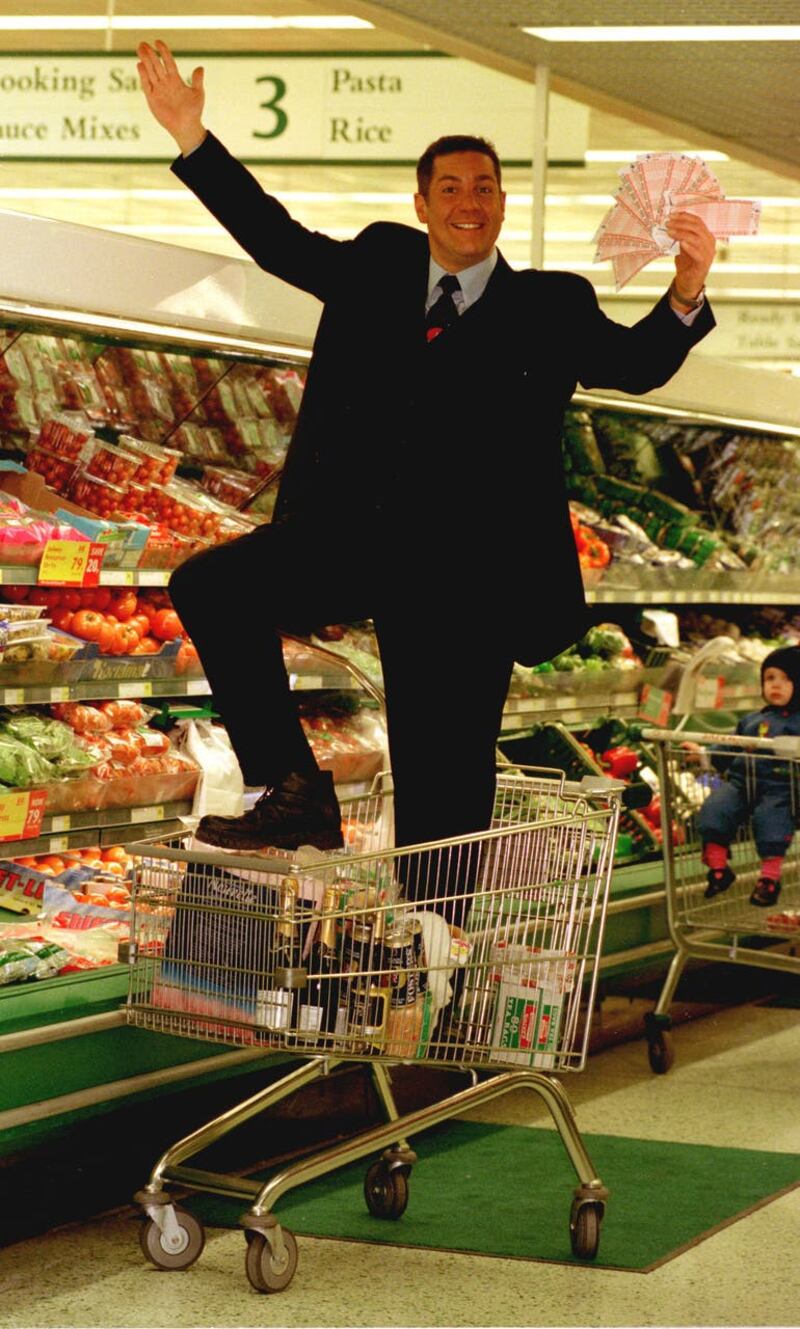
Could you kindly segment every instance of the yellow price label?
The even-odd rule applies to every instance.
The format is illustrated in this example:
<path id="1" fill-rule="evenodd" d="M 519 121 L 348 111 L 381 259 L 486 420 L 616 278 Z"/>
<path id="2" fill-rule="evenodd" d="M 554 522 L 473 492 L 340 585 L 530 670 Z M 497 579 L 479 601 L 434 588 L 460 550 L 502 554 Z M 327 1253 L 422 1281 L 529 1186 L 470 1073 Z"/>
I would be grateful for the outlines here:
<path id="1" fill-rule="evenodd" d="M 9 841 L 35 838 L 40 832 L 46 799 L 46 793 L 40 789 L 0 795 L 0 841 Z"/>
<path id="2" fill-rule="evenodd" d="M 77 541 L 50 539 L 45 545 L 38 573 L 39 584 L 61 586 L 82 586 L 97 585 L 105 546 L 88 541 Z"/>

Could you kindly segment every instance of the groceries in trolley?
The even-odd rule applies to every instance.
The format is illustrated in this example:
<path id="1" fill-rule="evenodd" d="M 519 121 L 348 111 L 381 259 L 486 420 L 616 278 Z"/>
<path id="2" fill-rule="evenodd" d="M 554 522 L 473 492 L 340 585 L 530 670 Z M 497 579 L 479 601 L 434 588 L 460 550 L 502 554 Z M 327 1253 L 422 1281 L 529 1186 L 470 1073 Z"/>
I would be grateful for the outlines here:
<path id="1" fill-rule="evenodd" d="M 493 979 L 497 986 L 494 1001 L 494 1018 L 490 1046 L 497 1051 L 499 1061 L 544 1068 L 554 1066 L 568 997 L 576 983 L 577 957 L 529 946 L 509 944 L 500 940 L 492 950 L 494 967 Z"/>

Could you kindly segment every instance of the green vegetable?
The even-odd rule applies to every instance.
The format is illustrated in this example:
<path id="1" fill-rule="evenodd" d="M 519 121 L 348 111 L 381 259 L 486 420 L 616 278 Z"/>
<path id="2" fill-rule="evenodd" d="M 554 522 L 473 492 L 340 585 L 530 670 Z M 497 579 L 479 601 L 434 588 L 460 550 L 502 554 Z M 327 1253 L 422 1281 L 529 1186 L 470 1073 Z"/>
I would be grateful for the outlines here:
<path id="1" fill-rule="evenodd" d="M 0 734 L 0 783 L 17 788 L 27 788 L 42 783 L 46 783 L 56 778 L 57 773 L 53 765 L 32 748 L 5 734 Z"/>
<path id="2" fill-rule="evenodd" d="M 98 759 L 76 743 L 73 729 L 63 722 L 45 717 L 36 712 L 16 712 L 6 710 L 0 720 L 0 736 L 14 739 L 33 749 L 38 755 L 56 767 L 55 775 L 64 775 L 89 769 Z"/>

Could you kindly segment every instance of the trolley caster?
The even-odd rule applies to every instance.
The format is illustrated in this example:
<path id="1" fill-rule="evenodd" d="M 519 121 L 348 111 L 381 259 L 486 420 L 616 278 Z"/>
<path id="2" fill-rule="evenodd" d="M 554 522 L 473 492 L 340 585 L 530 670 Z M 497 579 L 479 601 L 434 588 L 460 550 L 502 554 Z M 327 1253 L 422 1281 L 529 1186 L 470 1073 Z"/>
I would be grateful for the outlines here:
<path id="1" fill-rule="evenodd" d="M 247 1245 L 245 1267 L 248 1280 L 257 1292 L 272 1293 L 284 1290 L 292 1280 L 297 1267 L 298 1253 L 296 1240 L 292 1232 L 283 1227 L 279 1229 L 272 1227 L 268 1234 L 257 1229 L 250 1228 L 246 1230 Z M 282 1239 L 282 1250 L 278 1248 L 278 1230 Z"/>
<path id="2" fill-rule="evenodd" d="M 367 1207 L 375 1218 L 399 1219 L 406 1210 L 409 1197 L 409 1188 L 407 1171 L 400 1167 L 391 1169 L 383 1159 L 368 1167 L 364 1184 L 364 1194 Z"/>
<path id="3" fill-rule="evenodd" d="M 600 1229 L 603 1210 L 601 1205 L 577 1202 L 573 1205 L 570 1217 L 570 1238 L 573 1255 L 577 1258 L 585 1260 L 594 1260 L 599 1247 Z"/>
<path id="4" fill-rule="evenodd" d="M 143 1253 L 150 1262 L 161 1270 L 182 1270 L 191 1266 L 202 1253 L 205 1243 L 205 1234 L 202 1224 L 194 1215 L 174 1205 L 161 1205 L 158 1218 L 148 1217 L 140 1232 L 140 1245 Z"/>
<path id="5" fill-rule="evenodd" d="M 668 1017 L 658 1017 L 652 1014 L 645 1018 L 645 1032 L 648 1044 L 648 1059 L 651 1070 L 657 1074 L 665 1074 L 672 1067 L 675 1057 L 673 1039 L 670 1031 L 671 1023 Z"/>

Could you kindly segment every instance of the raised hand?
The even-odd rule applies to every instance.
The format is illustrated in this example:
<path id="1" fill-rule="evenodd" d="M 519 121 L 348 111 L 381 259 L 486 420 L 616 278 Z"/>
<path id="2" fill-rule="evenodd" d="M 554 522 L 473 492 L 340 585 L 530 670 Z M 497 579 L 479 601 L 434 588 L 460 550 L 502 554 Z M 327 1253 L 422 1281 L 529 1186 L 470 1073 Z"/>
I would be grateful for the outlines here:
<path id="1" fill-rule="evenodd" d="M 676 278 L 672 289 L 677 299 L 689 305 L 703 289 L 715 253 L 716 245 L 715 238 L 700 218 L 688 212 L 677 211 L 670 214 L 665 224 L 666 229 L 670 236 L 680 244 L 680 251 L 675 257 Z"/>
<path id="2" fill-rule="evenodd" d="M 144 41 L 136 48 L 139 59 L 137 66 L 142 88 L 153 116 L 175 139 L 182 153 L 188 153 L 202 142 L 207 134 L 201 119 L 205 100 L 204 87 L 204 70 L 200 67 L 194 69 L 189 85 L 182 78 L 169 47 L 162 40 L 156 40 L 154 48 Z"/>

